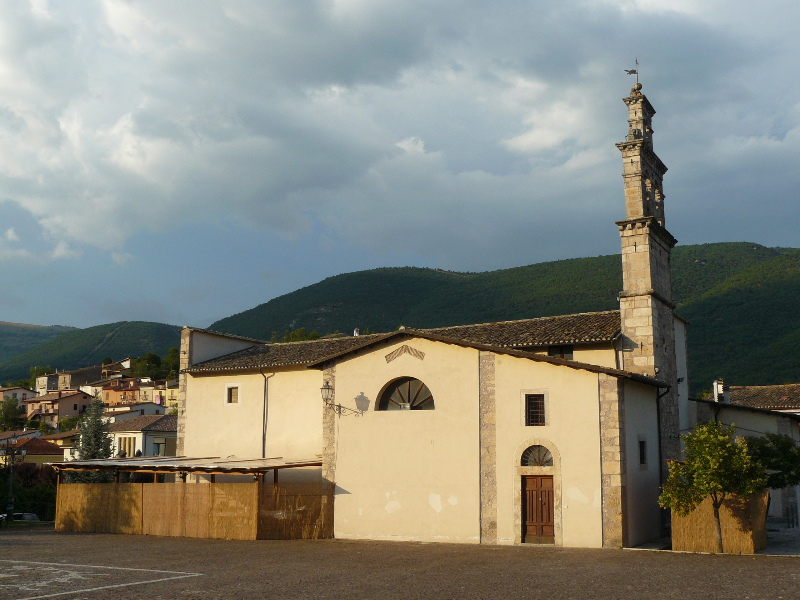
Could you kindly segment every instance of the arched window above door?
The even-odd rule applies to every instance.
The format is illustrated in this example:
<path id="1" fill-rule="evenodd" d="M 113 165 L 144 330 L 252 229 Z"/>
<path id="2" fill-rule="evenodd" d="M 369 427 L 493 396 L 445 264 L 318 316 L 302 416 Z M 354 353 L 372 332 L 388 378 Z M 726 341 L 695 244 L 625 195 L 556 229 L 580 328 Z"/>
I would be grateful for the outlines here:
<path id="1" fill-rule="evenodd" d="M 553 456 L 549 449 L 540 445 L 529 446 L 522 454 L 521 461 L 521 466 L 549 467 L 554 465 Z"/>
<path id="2" fill-rule="evenodd" d="M 404 377 L 393 381 L 387 385 L 378 402 L 378 410 L 384 411 L 397 410 L 435 410 L 433 396 L 428 387 L 418 379 L 410 377 Z"/>

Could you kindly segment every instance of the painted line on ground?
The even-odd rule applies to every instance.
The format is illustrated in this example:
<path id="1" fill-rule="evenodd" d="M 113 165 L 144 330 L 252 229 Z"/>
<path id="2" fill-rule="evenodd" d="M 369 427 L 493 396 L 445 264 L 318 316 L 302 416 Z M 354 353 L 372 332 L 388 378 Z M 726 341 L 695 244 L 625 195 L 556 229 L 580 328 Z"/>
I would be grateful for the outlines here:
<path id="1" fill-rule="evenodd" d="M 78 594 L 108 589 L 113 589 L 188 578 L 202 576 L 205 574 L 199 573 L 161 570 L 110 566 L 102 565 L 88 565 L 63 563 L 0 559 L 0 562 L 6 563 L 25 564 L 61 567 L 75 567 L 93 569 L 105 569 L 123 571 L 145 572 L 150 573 L 161 573 L 172 576 L 148 580 L 132 582 L 72 590 L 68 591 L 16 598 L 15 600 L 33 600 Z"/>
<path id="2" fill-rule="evenodd" d="M 199 576 L 204 574 L 191 572 L 171 571 L 155 569 L 134 568 L 99 565 L 73 564 L 69 563 L 32 561 L 20 560 L 14 560 L 0 559 L 0 562 L 32 564 L 51 566 L 80 567 L 91 568 L 120 570 L 146 572 L 176 574 L 190 576 Z"/>

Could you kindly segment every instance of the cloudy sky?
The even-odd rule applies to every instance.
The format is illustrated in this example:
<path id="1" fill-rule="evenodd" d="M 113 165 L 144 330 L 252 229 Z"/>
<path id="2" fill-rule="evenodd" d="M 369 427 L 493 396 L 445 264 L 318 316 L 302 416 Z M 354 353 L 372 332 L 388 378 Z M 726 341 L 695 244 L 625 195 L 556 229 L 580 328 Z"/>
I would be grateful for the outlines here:
<path id="1" fill-rule="evenodd" d="M 145 2 L 31 0 L 0 5 L 0 321 L 86 326 L 120 320 L 149 320 L 201 326 L 334 274 L 384 266 L 424 266 L 476 272 L 558 259 L 619 252 L 615 221 L 623 217 L 621 162 L 615 145 L 627 132 L 625 97 L 636 80 L 623 73 L 638 56 L 644 91 L 658 112 L 654 120 L 656 150 L 670 170 L 665 179 L 667 226 L 682 244 L 744 240 L 771 246 L 800 247 L 800 4 L 795 0 L 654 0 L 518 1 L 314 0 Z"/>

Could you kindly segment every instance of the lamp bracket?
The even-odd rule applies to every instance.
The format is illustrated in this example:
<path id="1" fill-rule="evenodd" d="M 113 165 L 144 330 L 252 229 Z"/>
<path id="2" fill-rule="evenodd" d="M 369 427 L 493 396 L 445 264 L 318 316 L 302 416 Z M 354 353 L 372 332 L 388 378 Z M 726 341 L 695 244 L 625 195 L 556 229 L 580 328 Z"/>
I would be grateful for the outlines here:
<path id="1" fill-rule="evenodd" d="M 332 402 L 329 400 L 325 400 L 326 405 L 334 410 L 334 412 L 340 416 L 345 415 L 352 415 L 356 417 L 360 417 L 364 415 L 364 411 L 354 410 Z"/>

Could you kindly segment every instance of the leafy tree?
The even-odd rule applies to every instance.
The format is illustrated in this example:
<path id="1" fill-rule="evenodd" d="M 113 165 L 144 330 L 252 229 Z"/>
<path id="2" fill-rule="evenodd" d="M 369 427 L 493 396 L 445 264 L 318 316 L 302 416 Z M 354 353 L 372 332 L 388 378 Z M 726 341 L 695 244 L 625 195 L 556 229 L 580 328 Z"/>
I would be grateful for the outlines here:
<path id="1" fill-rule="evenodd" d="M 109 459 L 113 452 L 113 440 L 108 424 L 102 418 L 105 407 L 97 395 L 91 402 L 79 424 L 79 437 L 78 460 Z M 76 478 L 82 482 L 106 482 L 110 480 L 110 474 L 99 472 L 87 472 L 80 475 Z"/>
<path id="2" fill-rule="evenodd" d="M 21 406 L 16 398 L 5 396 L 3 400 L 2 407 L 0 407 L 0 426 L 4 432 L 21 428 L 24 421 L 25 408 Z"/>
<path id="3" fill-rule="evenodd" d="M 139 358 L 135 360 L 132 371 L 132 374 L 136 377 L 150 377 L 156 380 L 161 371 L 161 358 L 155 353 L 151 352 L 147 352 Z"/>
<path id="4" fill-rule="evenodd" d="M 734 439 L 735 427 L 727 428 L 713 421 L 696 425 L 695 430 L 682 437 L 686 448 L 686 458 L 684 462 L 670 462 L 668 478 L 658 502 L 663 508 L 670 508 L 680 516 L 686 516 L 707 497 L 711 498 L 716 527 L 716 543 L 718 552 L 723 552 L 723 543 L 719 510 L 725 498 L 732 494 L 745 498 L 764 486 L 765 482 L 763 467 L 752 459 L 748 452 L 748 446 L 743 437 Z"/>
<path id="5" fill-rule="evenodd" d="M 112 358 L 111 357 L 107 357 L 103 359 L 102 358 L 101 365 L 102 366 L 113 363 L 114 362 Z"/>
<path id="6" fill-rule="evenodd" d="M 59 431 L 63 432 L 75 430 L 78 427 L 82 417 L 78 415 L 74 416 L 66 417 L 59 420 L 58 427 Z"/>
<path id="7" fill-rule="evenodd" d="M 766 486 L 773 489 L 779 489 L 800 484 L 800 449 L 789 435 L 773 434 L 769 433 L 764 437 L 746 437 L 747 446 L 752 459 L 760 464 L 767 474 Z"/>
<path id="8" fill-rule="evenodd" d="M 180 357 L 179 348 L 175 347 L 171 347 L 168 351 L 166 355 L 162 360 L 162 369 L 166 378 L 174 378 L 178 373 L 180 369 Z"/>
<path id="9" fill-rule="evenodd" d="M 46 422 L 42 421 L 38 426 L 38 430 L 44 435 L 48 435 L 52 433 L 53 433 L 53 429 Z"/>
<path id="10" fill-rule="evenodd" d="M 320 337 L 316 331 L 307 332 L 304 326 L 293 331 L 285 331 L 280 341 L 277 336 L 277 332 L 272 332 L 272 337 L 270 341 L 273 343 L 284 342 L 282 343 L 290 342 L 314 340 L 318 339 Z"/>
<path id="11" fill-rule="evenodd" d="M 36 388 L 36 381 L 37 377 L 48 374 L 53 372 L 52 366 L 48 365 L 46 366 L 35 366 L 30 368 L 30 379 L 26 383 L 25 387 L 35 390 Z"/>

